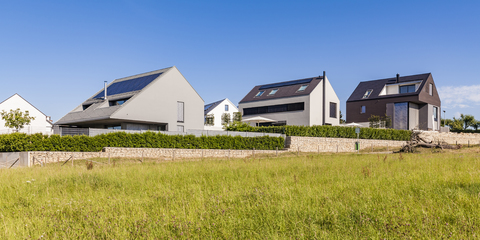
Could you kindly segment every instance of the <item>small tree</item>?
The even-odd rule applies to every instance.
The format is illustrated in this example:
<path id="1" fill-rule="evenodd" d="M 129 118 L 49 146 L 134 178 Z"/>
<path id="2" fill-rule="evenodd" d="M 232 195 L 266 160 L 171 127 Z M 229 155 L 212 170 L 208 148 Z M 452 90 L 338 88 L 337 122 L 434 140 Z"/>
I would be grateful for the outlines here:
<path id="1" fill-rule="evenodd" d="M 242 114 L 239 112 L 234 112 L 233 115 L 233 122 L 241 122 L 242 120 Z"/>
<path id="2" fill-rule="evenodd" d="M 35 119 L 36 118 L 29 115 L 29 111 L 27 110 L 24 112 L 21 111 L 20 108 L 15 109 L 17 110 L 12 110 L 12 109 L 8 112 L 7 113 L 4 109 L 0 114 L 5 122 L 5 127 L 12 128 L 17 132 L 21 129 L 26 125 L 29 125 L 31 121 Z"/>
<path id="3" fill-rule="evenodd" d="M 480 120 L 476 120 L 472 123 L 472 126 L 477 132 L 478 128 L 480 128 Z"/>
<path id="4" fill-rule="evenodd" d="M 343 118 L 342 112 L 340 110 L 340 124 L 346 123 L 346 122 Z"/>
<path id="5" fill-rule="evenodd" d="M 213 126 L 214 124 L 214 114 L 207 114 L 205 117 L 205 125 L 208 126 Z"/>
<path id="6" fill-rule="evenodd" d="M 375 115 L 371 115 L 368 119 L 369 123 L 369 127 L 372 128 L 379 128 L 380 124 L 380 116 Z"/>
<path id="7" fill-rule="evenodd" d="M 221 117 L 222 123 L 222 125 L 227 126 L 230 122 L 231 120 L 230 113 L 223 113 Z"/>
<path id="8" fill-rule="evenodd" d="M 474 125 L 475 123 L 475 121 L 474 116 L 466 114 L 467 115 L 461 114 L 460 117 L 460 119 L 463 123 L 463 130 L 465 130 L 469 127 Z"/>

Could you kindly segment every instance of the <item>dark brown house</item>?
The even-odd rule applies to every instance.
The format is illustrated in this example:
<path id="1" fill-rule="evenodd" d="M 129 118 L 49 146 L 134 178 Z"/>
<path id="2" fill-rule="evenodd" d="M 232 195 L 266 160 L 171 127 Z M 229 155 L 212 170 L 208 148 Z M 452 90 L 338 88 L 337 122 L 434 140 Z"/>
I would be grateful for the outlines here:
<path id="1" fill-rule="evenodd" d="M 417 75 L 405 76 L 400 77 L 397 73 L 397 77 L 384 79 L 361 82 L 359 84 L 347 101 L 346 106 L 346 122 L 351 123 L 353 122 L 368 126 L 369 119 L 372 115 L 383 116 L 388 115 L 392 121 L 392 127 L 396 129 L 402 129 L 439 130 L 440 124 L 440 112 L 441 102 L 431 73 Z"/>

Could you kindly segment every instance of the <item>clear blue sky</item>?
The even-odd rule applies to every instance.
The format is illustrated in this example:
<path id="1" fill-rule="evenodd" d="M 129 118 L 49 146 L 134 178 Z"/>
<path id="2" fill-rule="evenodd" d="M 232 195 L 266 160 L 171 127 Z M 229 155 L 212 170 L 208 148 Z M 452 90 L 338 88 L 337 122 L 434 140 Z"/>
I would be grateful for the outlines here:
<path id="1" fill-rule="evenodd" d="M 408 75 L 431 72 L 438 87 L 447 119 L 464 112 L 480 118 L 480 1 L 89 1 L 0 1 L 0 102 L 17 92 L 56 121 L 103 87 L 103 82 L 175 65 L 199 93 L 207 104 L 227 97 L 237 104 L 255 85 L 316 76 L 326 72 L 341 102 L 341 109 L 345 115 L 345 102 L 360 81 L 391 77 L 397 73 Z"/>

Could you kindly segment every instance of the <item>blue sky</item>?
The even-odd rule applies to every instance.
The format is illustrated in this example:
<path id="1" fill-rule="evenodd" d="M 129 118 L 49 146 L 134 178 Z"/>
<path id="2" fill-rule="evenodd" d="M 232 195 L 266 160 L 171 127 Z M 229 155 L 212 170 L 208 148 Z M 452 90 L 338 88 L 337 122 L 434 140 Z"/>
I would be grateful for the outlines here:
<path id="1" fill-rule="evenodd" d="M 237 104 L 255 85 L 316 76 L 326 72 L 341 102 L 341 108 L 344 115 L 346 101 L 359 82 L 390 77 L 431 72 L 437 85 L 447 118 L 463 113 L 472 114 L 480 119 L 480 16 L 480 1 L 88 1 L 0 1 L 0 99 L 5 99 L 17 92 L 56 121 L 103 87 L 103 82 L 175 65 L 199 93 L 207 104 L 227 97 Z"/>

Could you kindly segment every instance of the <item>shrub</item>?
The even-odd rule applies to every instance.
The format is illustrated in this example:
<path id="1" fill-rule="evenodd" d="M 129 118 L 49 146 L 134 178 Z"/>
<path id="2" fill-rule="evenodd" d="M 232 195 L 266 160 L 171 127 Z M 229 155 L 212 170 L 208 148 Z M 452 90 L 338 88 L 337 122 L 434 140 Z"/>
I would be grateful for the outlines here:
<path id="1" fill-rule="evenodd" d="M 277 133 L 287 134 L 285 136 L 295 136 L 318 137 L 343 138 L 357 138 L 354 127 L 330 126 L 327 125 L 323 126 L 274 126 L 258 127 L 246 126 L 243 124 L 232 124 L 227 127 L 227 131 L 245 131 L 254 132 Z M 406 130 L 384 129 L 362 128 L 359 137 L 363 139 L 397 140 L 406 141 L 410 140 L 411 135 L 411 131 Z"/>
<path id="2" fill-rule="evenodd" d="M 148 132 L 140 134 L 133 134 L 122 132 L 115 132 L 92 137 L 84 136 L 67 136 L 51 135 L 51 136 L 39 134 L 28 135 L 23 133 L 16 133 L 0 135 L 0 152 L 40 151 L 64 151 L 87 152 L 99 151 L 106 147 L 156 148 L 177 148 L 200 149 L 251 149 L 266 150 L 283 149 L 285 140 L 281 137 L 272 137 L 268 136 L 256 137 L 227 136 L 223 135 L 215 136 L 206 136 L 196 137 L 192 135 L 167 135 L 160 133 Z"/>

